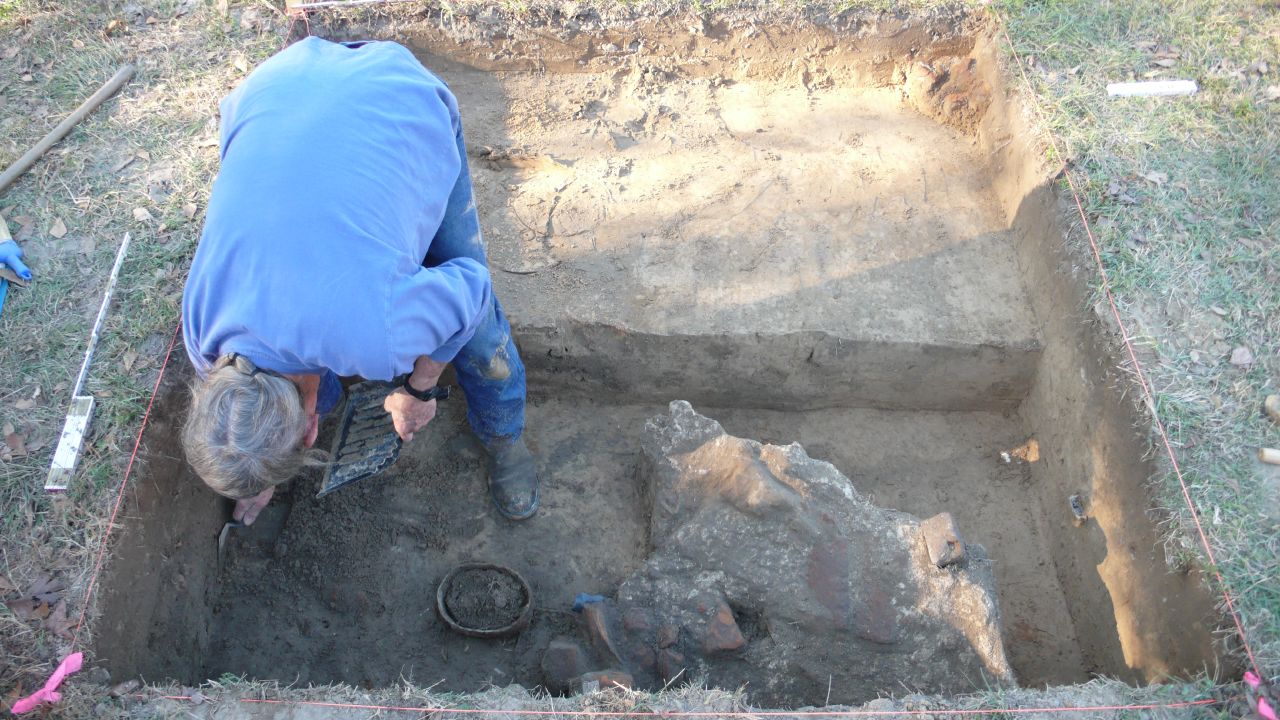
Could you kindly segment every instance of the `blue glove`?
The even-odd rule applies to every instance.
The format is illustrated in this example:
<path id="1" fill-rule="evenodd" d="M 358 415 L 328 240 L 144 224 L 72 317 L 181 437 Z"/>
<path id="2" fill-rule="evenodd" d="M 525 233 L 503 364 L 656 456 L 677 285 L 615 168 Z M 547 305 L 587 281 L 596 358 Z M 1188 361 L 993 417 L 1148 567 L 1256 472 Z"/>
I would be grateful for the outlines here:
<path id="1" fill-rule="evenodd" d="M 0 242 L 0 264 L 8 265 L 16 274 L 24 280 L 29 281 L 32 279 L 32 274 L 28 267 L 22 262 L 23 251 L 16 243 L 11 240 Z"/>

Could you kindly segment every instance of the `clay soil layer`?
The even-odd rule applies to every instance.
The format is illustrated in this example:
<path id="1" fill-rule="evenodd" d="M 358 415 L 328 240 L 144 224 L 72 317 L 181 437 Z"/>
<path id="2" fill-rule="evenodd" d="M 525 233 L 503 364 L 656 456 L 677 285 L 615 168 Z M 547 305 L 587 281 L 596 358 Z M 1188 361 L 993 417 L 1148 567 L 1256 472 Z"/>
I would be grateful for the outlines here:
<path id="1" fill-rule="evenodd" d="M 96 649 L 115 676 L 171 677 L 189 683 L 226 673 L 293 683 L 391 684 L 403 677 L 445 691 L 471 691 L 493 684 L 543 685 L 540 659 L 550 640 L 584 633 L 570 607 L 577 592 L 609 594 L 648 557 L 649 499 L 637 473 L 642 424 L 682 398 L 738 436 L 778 444 L 800 442 L 811 456 L 831 462 L 875 503 L 925 517 L 948 510 L 968 542 L 982 544 L 994 565 L 1008 655 L 1021 685 L 1076 683 L 1102 673 L 1147 682 L 1213 667 L 1215 615 L 1195 573 L 1169 570 L 1149 519 L 1142 446 L 1129 408 L 1115 398 L 1096 339 L 1075 314 L 1084 290 L 1064 273 L 1055 198 L 1003 89 L 981 30 L 953 18 L 902 21 L 858 30 L 819 24 L 764 28 L 730 13 L 693 34 L 679 23 L 657 21 L 547 38 L 547 27 L 490 37 L 478 53 L 477 26 L 422 24 L 396 33 L 448 82 L 459 99 L 494 280 L 529 368 L 528 438 L 544 481 L 540 514 L 522 524 L 503 521 L 486 496 L 482 452 L 465 427 L 463 400 L 447 402 L 429 432 L 408 446 L 393 470 L 317 501 L 315 477 L 295 480 L 256 527 L 235 535 L 219 569 L 215 541 L 227 510 L 181 463 L 176 431 L 184 412 L 183 369 L 168 381 L 145 446 L 151 461 L 135 487 L 106 590 Z M 528 579 L 536 602 L 530 629 L 510 640 L 476 640 L 451 633 L 434 613 L 435 587 L 450 568 L 472 561 L 509 565 Z M 1040 460 L 1005 462 L 1001 456 L 1035 437 Z M 781 706 L 821 703 L 809 696 L 755 698 Z M 1080 495 L 1088 518 L 1078 522 L 1067 500 Z M 830 702 L 864 701 L 831 688 Z M 883 692 L 900 692 L 896 678 L 885 678 Z"/>

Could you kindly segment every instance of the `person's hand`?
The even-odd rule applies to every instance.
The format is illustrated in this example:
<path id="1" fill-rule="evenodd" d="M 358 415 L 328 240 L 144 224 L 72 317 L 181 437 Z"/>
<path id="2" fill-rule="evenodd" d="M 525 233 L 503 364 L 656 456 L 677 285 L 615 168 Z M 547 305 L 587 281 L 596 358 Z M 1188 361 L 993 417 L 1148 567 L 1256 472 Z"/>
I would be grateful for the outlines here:
<path id="1" fill-rule="evenodd" d="M 237 500 L 232 519 L 241 522 L 247 526 L 253 523 L 263 508 L 267 506 L 274 493 L 274 486 L 251 498 Z"/>
<path id="2" fill-rule="evenodd" d="M 435 416 L 437 409 L 437 400 L 421 401 L 411 396 L 402 389 L 398 389 L 387 396 L 383 406 L 386 411 L 391 414 L 396 432 L 404 442 L 411 441 L 416 432 L 426 427 Z"/>

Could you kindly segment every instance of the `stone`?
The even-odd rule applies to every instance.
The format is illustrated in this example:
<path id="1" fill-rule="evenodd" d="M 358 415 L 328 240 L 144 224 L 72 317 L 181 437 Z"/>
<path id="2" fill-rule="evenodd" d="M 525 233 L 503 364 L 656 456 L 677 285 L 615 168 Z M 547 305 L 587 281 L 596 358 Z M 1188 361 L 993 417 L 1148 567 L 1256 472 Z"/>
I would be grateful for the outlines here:
<path id="1" fill-rule="evenodd" d="M 862 710 L 869 713 L 887 713 L 892 712 L 898 709 L 896 705 L 892 700 L 885 698 L 877 698 L 866 703 L 862 706 Z"/>
<path id="2" fill-rule="evenodd" d="M 656 655 L 654 649 L 648 645 L 638 644 L 629 649 L 629 657 L 634 665 L 642 670 L 649 672 L 654 672 L 656 665 Z"/>
<path id="3" fill-rule="evenodd" d="M 908 514 L 873 505 L 831 464 L 810 458 L 800 445 L 770 446 L 728 435 L 718 423 L 695 412 L 687 402 L 673 402 L 666 413 L 647 423 L 640 471 L 654 498 L 649 531 L 654 550 L 645 563 L 625 579 L 610 600 L 620 618 L 648 617 L 654 630 L 620 620 L 614 644 L 631 648 L 635 642 L 659 648 L 652 671 L 634 660 L 625 668 L 643 688 L 659 688 L 675 677 L 701 678 L 714 687 L 739 687 L 749 682 L 760 697 L 798 697 L 831 683 L 833 704 L 875 697 L 883 677 L 909 677 L 920 692 L 965 693 L 977 682 L 998 687 L 1014 683 L 1004 648 L 991 564 L 975 560 L 984 555 L 980 545 L 965 549 L 975 561 L 939 571 L 925 545 L 921 520 Z"/>
<path id="4" fill-rule="evenodd" d="M 971 57 L 945 57 L 915 64 L 907 73 L 903 90 L 908 100 L 918 111 L 948 125 L 962 129 L 969 129 L 979 122 L 991 103 L 991 87 L 979 76 L 977 61 Z"/>
<path id="5" fill-rule="evenodd" d="M 708 624 L 704 633 L 703 648 L 706 653 L 711 653 L 736 650 L 745 645 L 746 641 L 737 625 L 730 607 L 722 602 L 717 607 L 714 615 Z"/>
<path id="6" fill-rule="evenodd" d="M 660 678 L 664 684 L 669 683 L 680 675 L 685 670 L 686 662 L 684 655 L 679 652 L 672 649 L 664 649 L 659 651 L 657 662 Z"/>
<path id="7" fill-rule="evenodd" d="M 553 692 L 569 692 L 573 687 L 573 680 L 584 673 L 586 665 L 585 653 L 577 643 L 566 639 L 554 639 L 548 646 L 542 657 L 541 663 L 544 685 Z"/>
<path id="8" fill-rule="evenodd" d="M 658 647 L 664 649 L 675 645 L 679 640 L 679 628 L 668 624 L 660 627 L 657 634 L 657 641 Z"/>
<path id="9" fill-rule="evenodd" d="M 953 517 L 949 512 L 942 512 L 920 523 L 920 527 L 930 561 L 939 568 L 962 564 L 965 560 L 965 544 L 960 536 Z"/>
<path id="10" fill-rule="evenodd" d="M 624 613 L 622 622 L 625 629 L 632 632 L 643 632 L 648 631 L 651 627 L 651 623 L 648 612 L 642 608 L 630 608 Z"/>
<path id="11" fill-rule="evenodd" d="M 631 674 L 620 670 L 612 669 L 585 673 L 579 679 L 584 692 L 589 692 L 588 688 L 593 685 L 600 690 L 616 687 L 630 690 L 634 685 L 634 680 Z"/>

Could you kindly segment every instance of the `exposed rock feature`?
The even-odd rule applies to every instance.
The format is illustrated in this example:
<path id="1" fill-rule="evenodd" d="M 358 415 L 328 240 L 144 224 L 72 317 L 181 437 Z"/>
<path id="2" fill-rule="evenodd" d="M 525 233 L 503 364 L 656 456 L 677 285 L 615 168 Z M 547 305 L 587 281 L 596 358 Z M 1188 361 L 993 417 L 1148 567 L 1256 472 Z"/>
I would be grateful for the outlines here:
<path id="1" fill-rule="evenodd" d="M 979 545 L 968 547 L 968 562 L 941 568 L 931 556 L 921 522 L 910 515 L 873 506 L 830 464 L 809 458 L 800 445 L 772 446 L 728 436 L 720 425 L 681 401 L 670 404 L 670 414 L 649 421 L 645 441 L 645 468 L 653 497 L 652 553 L 646 565 L 622 583 L 615 598 L 591 605 L 583 612 L 602 663 L 621 663 L 639 686 L 659 686 L 676 678 L 706 677 L 714 686 L 737 687 L 750 681 L 757 701 L 812 695 L 830 685 L 832 703 L 873 697 L 885 677 L 903 677 L 915 690 L 959 693 L 986 684 L 1007 684 L 1014 680 L 1002 646 L 992 572 Z M 935 519 L 945 546 L 955 555 L 958 541 L 953 524 Z"/>
<path id="2" fill-rule="evenodd" d="M 943 123 L 964 131 L 971 131 L 981 119 L 991 102 L 991 88 L 979 75 L 977 61 L 971 57 L 952 57 L 944 56 L 935 58 L 927 62 L 915 62 L 906 70 L 904 93 L 911 104 L 921 113 Z"/>

